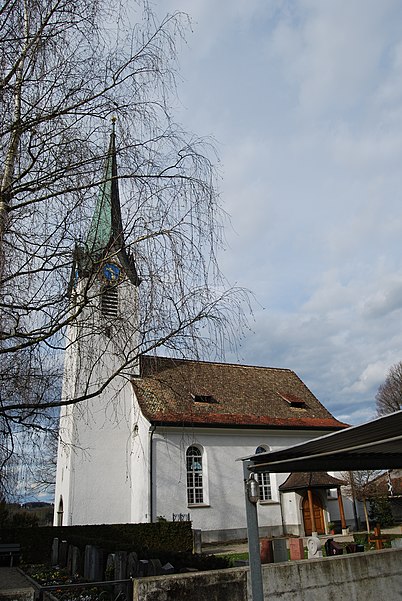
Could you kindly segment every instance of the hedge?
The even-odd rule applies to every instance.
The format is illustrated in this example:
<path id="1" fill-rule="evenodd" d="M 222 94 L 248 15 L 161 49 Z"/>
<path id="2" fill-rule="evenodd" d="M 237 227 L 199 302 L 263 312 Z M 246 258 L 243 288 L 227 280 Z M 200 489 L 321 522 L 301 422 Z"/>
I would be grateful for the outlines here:
<path id="1" fill-rule="evenodd" d="M 52 542 L 54 538 L 67 541 L 79 547 L 83 550 L 87 544 L 97 545 L 109 552 L 120 550 L 134 551 L 143 557 L 181 553 L 187 553 L 192 551 L 192 537 L 191 522 L 160 522 L 156 523 L 132 524 L 111 524 L 75 526 L 49 527 L 1 528 L 0 533 L 0 543 L 21 543 L 21 560 L 26 563 L 46 563 L 50 561 Z"/>

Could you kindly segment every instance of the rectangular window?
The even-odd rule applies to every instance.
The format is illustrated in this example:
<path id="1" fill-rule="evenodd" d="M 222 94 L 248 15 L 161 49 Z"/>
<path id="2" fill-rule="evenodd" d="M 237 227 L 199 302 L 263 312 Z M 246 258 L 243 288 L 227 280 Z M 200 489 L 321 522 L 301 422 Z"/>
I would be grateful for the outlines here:
<path id="1" fill-rule="evenodd" d="M 258 474 L 259 489 L 260 501 L 265 501 L 272 500 L 272 496 L 270 476 L 269 472 L 264 472 Z"/>

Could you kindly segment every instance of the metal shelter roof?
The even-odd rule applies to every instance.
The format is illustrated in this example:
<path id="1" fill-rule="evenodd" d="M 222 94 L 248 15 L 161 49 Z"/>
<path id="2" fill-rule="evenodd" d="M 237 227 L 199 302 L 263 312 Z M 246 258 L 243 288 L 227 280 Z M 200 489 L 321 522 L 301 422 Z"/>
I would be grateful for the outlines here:
<path id="1" fill-rule="evenodd" d="M 255 472 L 268 471 L 274 473 L 317 471 L 341 471 L 375 469 L 389 469 L 402 467 L 402 410 L 398 412 L 381 417 L 363 425 L 355 426 L 308 441 L 283 450 L 264 453 L 241 458 L 250 462 L 249 467 L 250 471 Z"/>

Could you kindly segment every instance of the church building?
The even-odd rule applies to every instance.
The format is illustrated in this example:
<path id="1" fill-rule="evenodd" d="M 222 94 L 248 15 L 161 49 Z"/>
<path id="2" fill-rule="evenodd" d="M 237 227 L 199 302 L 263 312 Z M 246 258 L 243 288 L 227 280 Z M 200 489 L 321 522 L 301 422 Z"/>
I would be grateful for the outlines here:
<path id="1" fill-rule="evenodd" d="M 68 329 L 62 395 L 64 404 L 61 410 L 54 521 L 57 525 L 152 522 L 161 519 L 171 520 L 190 519 L 194 528 L 201 529 L 203 542 L 244 538 L 246 530 L 242 465 L 235 459 L 263 451 L 280 449 L 346 427 L 332 416 L 294 372 L 286 369 L 200 361 L 140 354 L 141 339 L 137 318 L 141 287 L 134 259 L 125 245 L 120 208 L 114 129 L 112 130 L 104 180 L 85 245 L 77 249 L 71 288 L 72 319 Z M 330 489 L 339 489 L 341 482 L 327 475 L 318 480 L 307 476 L 294 482 L 289 474 L 260 474 L 259 523 L 263 534 L 270 535 L 310 533 L 312 511 L 322 532 L 328 532 Z"/>

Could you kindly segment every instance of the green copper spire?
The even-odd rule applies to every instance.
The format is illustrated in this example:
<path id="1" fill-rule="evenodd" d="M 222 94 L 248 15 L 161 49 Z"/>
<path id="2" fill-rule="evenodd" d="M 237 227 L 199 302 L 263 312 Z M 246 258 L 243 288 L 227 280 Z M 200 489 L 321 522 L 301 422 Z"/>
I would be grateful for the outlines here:
<path id="1" fill-rule="evenodd" d="M 87 275 L 91 272 L 98 272 L 100 265 L 106 262 L 115 262 L 119 263 L 124 273 L 133 284 L 138 286 L 140 282 L 136 269 L 134 258 L 126 247 L 123 232 L 119 194 L 116 153 L 115 118 L 113 123 L 103 180 L 84 248 L 76 248 L 76 263 L 79 274 Z"/>
<path id="2" fill-rule="evenodd" d="M 113 125 L 105 169 L 104 180 L 101 188 L 89 231 L 86 242 L 87 252 L 93 255 L 94 259 L 112 249 L 116 251 L 123 247 L 124 243 L 119 194 L 115 141 L 115 119 L 113 119 Z"/>

